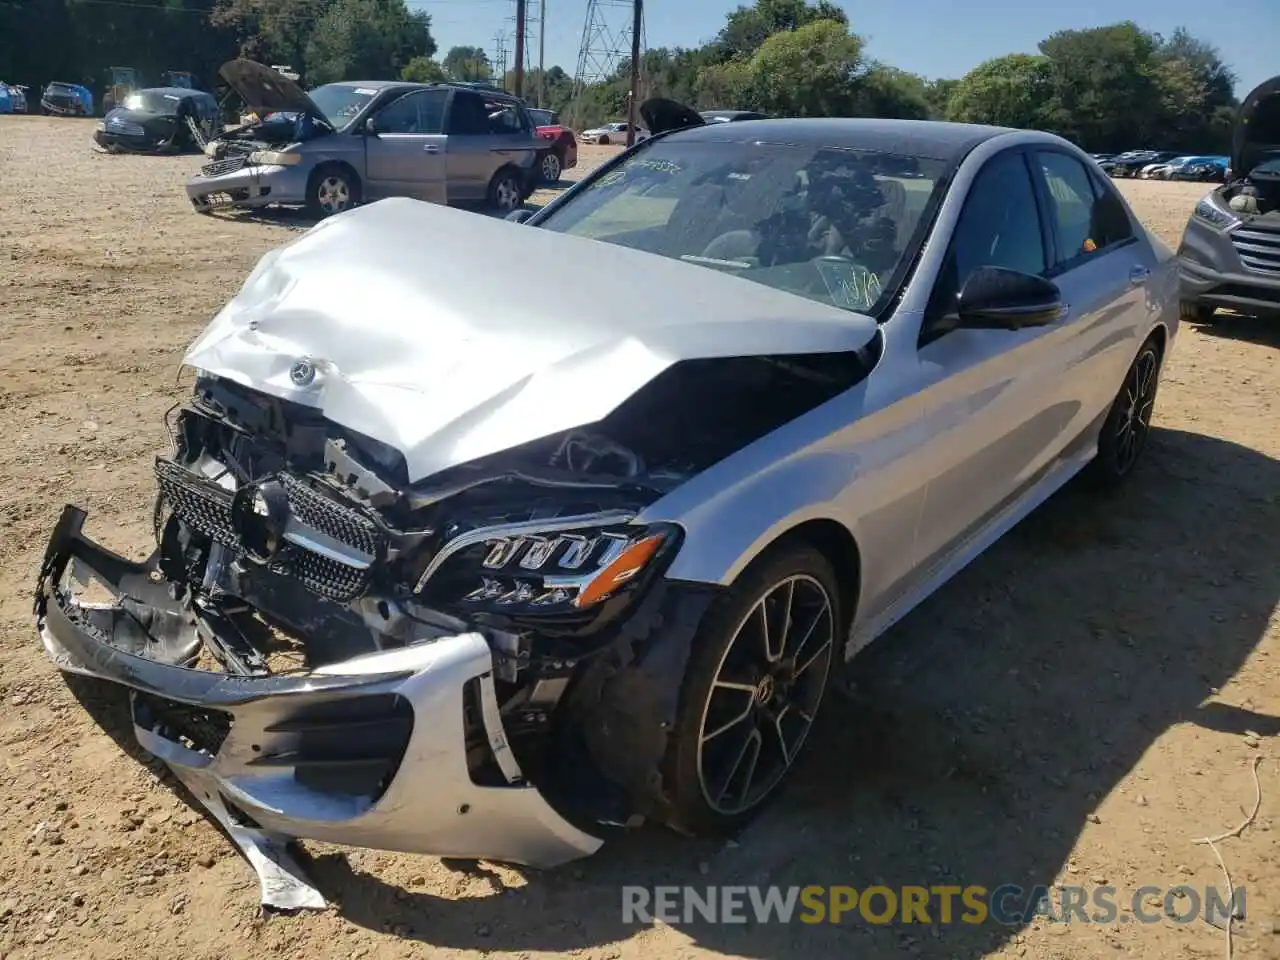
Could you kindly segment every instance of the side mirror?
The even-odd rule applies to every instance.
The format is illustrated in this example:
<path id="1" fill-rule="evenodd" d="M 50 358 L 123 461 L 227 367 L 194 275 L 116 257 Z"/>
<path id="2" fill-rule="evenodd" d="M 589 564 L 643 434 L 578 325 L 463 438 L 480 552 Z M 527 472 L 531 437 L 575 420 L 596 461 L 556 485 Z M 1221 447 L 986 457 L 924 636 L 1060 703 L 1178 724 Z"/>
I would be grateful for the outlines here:
<path id="1" fill-rule="evenodd" d="M 525 208 L 518 208 L 507 214 L 504 219 L 510 222 L 517 223 L 524 223 L 533 216 L 535 211 Z"/>
<path id="2" fill-rule="evenodd" d="M 1059 318 L 1063 306 L 1059 289 L 1050 280 L 1001 267 L 985 266 L 974 270 L 960 291 L 957 303 L 960 327 L 980 329 L 1002 329 L 1013 330 L 1050 324 Z"/>
<path id="3" fill-rule="evenodd" d="M 365 120 L 363 124 L 362 131 L 366 136 L 375 136 L 377 133 L 375 118 L 371 117 Z"/>

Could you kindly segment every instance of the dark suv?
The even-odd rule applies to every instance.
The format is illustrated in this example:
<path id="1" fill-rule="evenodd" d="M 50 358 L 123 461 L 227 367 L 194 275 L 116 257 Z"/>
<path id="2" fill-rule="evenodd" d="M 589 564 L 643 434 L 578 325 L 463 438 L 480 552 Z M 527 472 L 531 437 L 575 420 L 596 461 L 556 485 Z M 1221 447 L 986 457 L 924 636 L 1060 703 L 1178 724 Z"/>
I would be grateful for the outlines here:
<path id="1" fill-rule="evenodd" d="M 1226 181 L 1199 201 L 1187 225 L 1178 250 L 1183 318 L 1202 323 L 1213 322 L 1215 308 L 1224 307 L 1259 316 L 1280 318 L 1280 75 L 1259 85 L 1242 102 L 1235 121 L 1230 170 Z"/>

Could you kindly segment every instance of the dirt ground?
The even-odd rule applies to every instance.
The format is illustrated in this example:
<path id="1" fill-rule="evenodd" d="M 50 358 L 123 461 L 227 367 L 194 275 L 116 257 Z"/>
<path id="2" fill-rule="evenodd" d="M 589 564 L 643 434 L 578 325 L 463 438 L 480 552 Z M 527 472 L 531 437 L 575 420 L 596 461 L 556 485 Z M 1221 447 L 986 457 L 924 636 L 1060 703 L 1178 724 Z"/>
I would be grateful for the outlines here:
<path id="1" fill-rule="evenodd" d="M 262 254 L 302 229 L 297 219 L 208 218 L 191 213 L 180 188 L 200 158 L 109 157 L 90 152 L 88 122 L 0 116 L 0 128 L 0 742 L 0 958 L 258 959 L 262 957 L 571 957 L 661 960 L 716 956 L 1070 960 L 1223 956 L 1224 932 L 1202 922 L 1083 924 L 880 926 L 849 918 L 841 925 L 632 926 L 621 922 L 621 884 L 800 884 L 1115 885 L 1123 908 L 1139 886 L 1224 885 L 1212 851 L 1191 839 L 1231 829 L 1253 805 L 1252 761 L 1260 757 L 1261 810 L 1255 825 L 1220 847 L 1234 882 L 1248 889 L 1236 956 L 1280 958 L 1280 562 L 1280 328 L 1239 318 L 1212 329 L 1184 329 L 1166 369 L 1148 456 L 1132 486 L 1108 501 L 1065 490 L 859 659 L 854 696 L 832 700 L 795 787 L 734 845 L 689 842 L 647 827 L 574 865 L 547 873 L 306 844 L 313 876 L 335 907 L 321 914 L 262 918 L 253 871 L 209 823 L 96 725 L 37 647 L 29 599 L 39 556 L 60 507 L 69 500 L 90 508 L 90 532 L 139 557 L 150 547 L 151 457 L 166 446 L 160 416 L 187 391 L 176 370 L 182 351 Z M 1131 182 L 1122 187 L 1146 222 L 1172 247 L 1202 186 Z M 584 168 L 609 152 L 585 148 Z"/>

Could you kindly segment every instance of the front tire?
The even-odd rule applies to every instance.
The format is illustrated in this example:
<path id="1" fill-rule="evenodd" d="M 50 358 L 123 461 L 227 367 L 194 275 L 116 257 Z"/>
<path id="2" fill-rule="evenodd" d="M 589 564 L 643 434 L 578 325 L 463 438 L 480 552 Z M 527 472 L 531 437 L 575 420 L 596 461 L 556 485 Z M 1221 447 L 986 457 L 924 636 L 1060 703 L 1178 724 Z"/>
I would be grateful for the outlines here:
<path id="1" fill-rule="evenodd" d="M 1130 477 L 1147 443 L 1157 391 L 1161 361 L 1161 348 L 1153 336 L 1145 342 L 1126 374 L 1124 382 L 1104 422 L 1099 440 L 1097 454 L 1086 472 L 1094 485 L 1103 488 L 1115 488 Z"/>
<path id="2" fill-rule="evenodd" d="M 785 549 L 746 572 L 710 612 L 700 628 L 682 686 L 674 734 L 664 763 L 669 803 L 663 819 L 676 830 L 697 835 L 724 835 L 744 827 L 788 779 L 822 702 L 844 623 L 835 573 L 826 557 L 810 546 L 800 545 Z"/>
<path id="3" fill-rule="evenodd" d="M 359 202 L 359 181 L 350 170 L 340 167 L 330 166 L 317 169 L 310 178 L 307 194 L 307 210 L 309 215 L 316 219 L 322 219 L 350 209 Z"/>
<path id="4" fill-rule="evenodd" d="M 1190 301 L 1181 301 L 1179 305 L 1179 315 L 1181 321 L 1194 323 L 1200 325 L 1210 325 L 1217 322 L 1217 315 L 1212 307 Z"/>
<path id="5" fill-rule="evenodd" d="M 610 140 L 608 136 L 602 136 L 597 139 L 597 144 L 602 146 L 610 144 Z"/>

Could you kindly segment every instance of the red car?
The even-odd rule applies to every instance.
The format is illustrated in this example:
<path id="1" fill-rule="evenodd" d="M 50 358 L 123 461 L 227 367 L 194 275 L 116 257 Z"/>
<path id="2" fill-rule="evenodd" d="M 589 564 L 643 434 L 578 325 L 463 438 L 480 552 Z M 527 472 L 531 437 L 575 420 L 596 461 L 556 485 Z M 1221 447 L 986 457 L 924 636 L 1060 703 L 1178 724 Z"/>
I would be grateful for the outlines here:
<path id="1" fill-rule="evenodd" d="M 548 110 L 527 107 L 527 112 L 535 125 L 538 136 L 551 142 L 551 147 L 540 153 L 538 159 L 539 178 L 542 183 L 553 184 L 559 182 L 563 170 L 576 167 L 578 150 L 576 137 L 572 130 L 562 125 L 557 114 Z"/>

